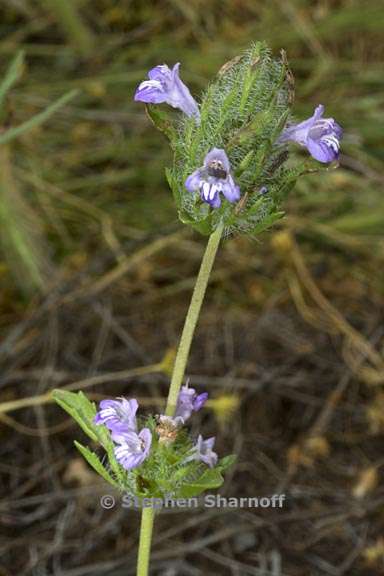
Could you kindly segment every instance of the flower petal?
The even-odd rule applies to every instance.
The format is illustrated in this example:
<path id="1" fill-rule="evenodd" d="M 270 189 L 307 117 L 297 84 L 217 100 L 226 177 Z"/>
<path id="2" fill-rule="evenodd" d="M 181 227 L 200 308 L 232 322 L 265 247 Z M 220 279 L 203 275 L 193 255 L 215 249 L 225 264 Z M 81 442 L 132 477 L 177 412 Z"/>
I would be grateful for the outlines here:
<path id="1" fill-rule="evenodd" d="M 337 158 L 339 154 L 340 144 L 339 140 L 341 139 L 343 131 L 333 118 L 323 118 L 324 109 L 324 105 L 318 105 L 311 118 L 298 124 L 285 129 L 277 142 L 294 141 L 307 148 L 310 154 L 317 160 L 323 163 L 331 162 Z"/>
<path id="2" fill-rule="evenodd" d="M 209 467 L 213 468 L 216 464 L 218 459 L 218 455 L 215 452 L 211 451 L 206 454 L 202 454 L 201 457 L 201 461 L 208 465 Z"/>
<path id="3" fill-rule="evenodd" d="M 195 116 L 197 120 L 200 116 L 198 106 L 187 87 L 182 81 L 179 76 L 179 71 L 180 63 L 176 63 L 172 70 L 165 64 L 154 67 L 148 73 L 149 80 L 142 81 L 135 93 L 134 100 L 149 103 L 158 104 L 166 102 L 172 107 L 181 109 L 187 116 Z"/>
<path id="4" fill-rule="evenodd" d="M 324 141 L 324 139 L 316 140 L 309 138 L 307 142 L 307 148 L 312 157 L 319 161 L 323 163 L 328 163 L 333 161 L 339 157 L 339 151 L 334 141 L 328 142 Z"/>
<path id="5" fill-rule="evenodd" d="M 122 398 L 122 407 L 125 413 L 130 415 L 131 417 L 135 417 L 136 413 L 138 409 L 138 402 L 135 398 L 131 399 Z"/>
<path id="6" fill-rule="evenodd" d="M 209 202 L 210 198 L 211 185 L 210 182 L 204 180 L 200 188 L 201 196 L 204 201 Z"/>
<path id="7" fill-rule="evenodd" d="M 126 469 L 131 469 L 140 465 L 147 457 L 149 453 L 152 441 L 152 436 L 151 431 L 147 428 L 145 428 L 138 434 L 132 431 L 121 433 L 112 432 L 112 440 L 118 444 L 114 449 L 115 456 L 119 463 Z"/>
<path id="8" fill-rule="evenodd" d="M 333 122 L 333 131 L 336 136 L 338 140 L 341 140 L 343 136 L 343 130 L 341 126 L 335 121 L 332 118 Z"/>
<path id="9" fill-rule="evenodd" d="M 117 460 L 125 469 L 129 470 L 137 467 L 142 463 L 143 459 L 141 454 L 134 454 L 125 446 L 119 446 L 115 448 L 114 454 Z"/>
<path id="10" fill-rule="evenodd" d="M 226 181 L 223 186 L 223 193 L 225 197 L 228 201 L 233 203 L 234 202 L 238 201 L 240 198 L 240 189 L 235 183 L 231 175 L 229 174 Z"/>
<path id="11" fill-rule="evenodd" d="M 237 202 L 240 198 L 240 189 L 236 184 L 230 172 L 230 165 L 228 157 L 223 149 L 214 148 L 207 153 L 204 159 L 204 165 L 200 168 L 196 170 L 186 179 L 185 184 L 187 190 L 191 191 L 200 190 L 201 199 L 213 208 L 219 208 L 221 205 L 221 192 L 229 202 Z"/>
<path id="12" fill-rule="evenodd" d="M 148 78 L 151 80 L 155 80 L 162 81 L 171 80 L 172 74 L 172 73 L 169 67 L 165 64 L 161 65 L 159 65 L 151 69 L 148 73 Z"/>
<path id="13" fill-rule="evenodd" d="M 215 437 L 212 437 L 206 440 L 203 440 L 203 436 L 199 435 L 196 443 L 190 456 L 189 455 L 187 461 L 192 460 L 202 461 L 209 466 L 212 467 L 217 463 L 218 458 L 217 454 L 213 451 L 213 447 L 215 442 Z"/>
<path id="14" fill-rule="evenodd" d="M 312 116 L 306 120 L 288 127 L 283 131 L 277 143 L 282 143 L 288 141 L 293 141 L 301 145 L 305 146 L 309 131 L 320 118 L 321 118 L 324 111 L 324 106 L 319 104 L 316 108 Z"/>
<path id="15" fill-rule="evenodd" d="M 215 437 L 212 437 L 204 441 L 205 447 L 211 450 L 212 450 L 215 443 Z"/>
<path id="16" fill-rule="evenodd" d="M 197 103 L 191 94 L 187 86 L 181 81 L 179 74 L 180 63 L 176 63 L 173 68 L 171 74 L 172 81 L 173 85 L 173 91 L 176 97 L 173 104 L 169 102 L 172 106 L 179 108 L 188 116 L 195 116 L 198 120 L 200 117 L 199 109 Z"/>
<path id="17" fill-rule="evenodd" d="M 134 98 L 135 101 L 139 101 L 147 103 L 159 104 L 167 101 L 167 95 L 164 91 L 162 85 L 159 81 L 155 80 L 146 80 L 141 83 L 138 87 L 135 93 Z"/>
<path id="18" fill-rule="evenodd" d="M 151 431 L 147 428 L 143 428 L 139 434 L 139 438 L 144 442 L 143 453 L 144 457 L 143 460 L 148 456 L 152 442 L 152 435 Z"/>
<path id="19" fill-rule="evenodd" d="M 186 189 L 190 192 L 194 192 L 200 188 L 201 181 L 200 170 L 199 168 L 198 170 L 196 170 L 186 179 L 185 184 Z"/>
<path id="20" fill-rule="evenodd" d="M 99 405 L 100 409 L 116 408 L 118 406 L 119 402 L 116 400 L 108 399 L 104 399 L 106 400 L 102 400 Z"/>
<path id="21" fill-rule="evenodd" d="M 135 431 L 131 430 L 127 431 L 113 430 L 111 433 L 112 440 L 117 443 L 132 446 L 130 447 L 137 445 L 139 436 L 138 435 Z"/>
<path id="22" fill-rule="evenodd" d="M 204 405 L 206 402 L 208 398 L 208 394 L 209 393 L 205 392 L 196 396 L 196 397 L 193 402 L 193 410 L 196 411 L 200 410 Z"/>
<path id="23" fill-rule="evenodd" d="M 123 432 L 130 430 L 135 431 L 137 426 L 136 421 L 136 414 L 138 407 L 138 403 L 136 399 L 119 398 L 115 400 L 108 399 L 100 401 L 99 411 L 95 414 L 94 422 L 98 425 L 103 424 L 112 431 Z"/>
<path id="24" fill-rule="evenodd" d="M 208 152 L 204 159 L 204 166 L 207 167 L 210 163 L 214 161 L 218 161 L 221 162 L 226 172 L 229 172 L 230 168 L 230 165 L 229 160 L 224 150 L 222 149 L 214 148 Z"/>
<path id="25" fill-rule="evenodd" d="M 200 189 L 202 199 L 209 204 L 214 208 L 219 208 L 221 204 L 221 200 L 220 197 L 219 192 L 222 191 L 222 187 L 221 183 L 218 184 L 214 182 L 214 183 L 209 182 L 205 181 L 202 185 Z"/>

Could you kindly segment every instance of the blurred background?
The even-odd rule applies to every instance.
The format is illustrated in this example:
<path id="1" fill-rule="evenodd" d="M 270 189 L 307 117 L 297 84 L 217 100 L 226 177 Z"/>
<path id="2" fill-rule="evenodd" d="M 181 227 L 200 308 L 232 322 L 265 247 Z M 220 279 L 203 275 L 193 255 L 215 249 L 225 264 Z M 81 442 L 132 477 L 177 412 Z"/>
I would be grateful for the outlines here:
<path id="1" fill-rule="evenodd" d="M 102 510 L 98 498 L 111 490 L 84 464 L 72 441 L 84 439 L 80 430 L 49 398 L 52 387 L 84 388 L 94 400 L 123 395 L 137 397 L 146 409 L 157 412 L 164 404 L 171 364 L 206 240 L 180 225 L 163 171 L 172 158 L 165 138 L 152 127 L 142 106 L 133 102 L 133 92 L 149 68 L 161 63 L 182 62 L 181 75 L 196 97 L 224 63 L 255 40 L 266 40 L 276 54 L 284 47 L 296 80 L 295 114 L 299 120 L 308 117 L 319 102 L 345 129 L 339 168 L 302 177 L 285 206 L 287 218 L 261 238 L 232 237 L 221 245 L 187 369 L 193 387 L 210 392 L 211 403 L 195 417 L 192 431 L 217 436 L 218 453 L 238 453 L 238 463 L 227 477 L 221 495 L 247 497 L 284 493 L 287 497 L 283 509 L 168 511 L 158 516 L 153 547 L 152 575 L 312 576 L 384 574 L 384 470 L 383 267 L 384 256 L 383 135 L 383 46 L 384 12 L 381 0 L 139 0 L 1 0 L 0 5 L 0 80 L 21 49 L 18 79 L 1 101 L 0 158 L 0 425 L 1 519 L 0 575 L 116 576 L 134 574 L 139 513 L 122 509 Z M 2 144 L 2 134 L 36 116 L 71 89 L 79 89 L 73 98 L 43 122 Z"/>

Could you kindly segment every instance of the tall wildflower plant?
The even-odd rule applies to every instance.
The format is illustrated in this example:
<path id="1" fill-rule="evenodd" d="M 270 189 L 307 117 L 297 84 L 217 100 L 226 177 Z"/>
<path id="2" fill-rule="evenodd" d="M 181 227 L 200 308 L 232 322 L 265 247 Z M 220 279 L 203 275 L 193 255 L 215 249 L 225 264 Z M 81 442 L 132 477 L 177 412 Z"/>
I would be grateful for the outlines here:
<path id="1" fill-rule="evenodd" d="M 103 447 L 107 457 L 103 462 L 91 449 L 76 442 L 77 447 L 88 462 L 103 478 L 121 491 L 137 498 L 170 498 L 191 497 L 219 487 L 224 480 L 223 473 L 235 460 L 234 454 L 220 459 L 215 450 L 215 438 L 191 437 L 187 426 L 194 413 L 203 408 L 208 396 L 207 392 L 198 392 L 183 383 L 190 347 L 217 250 L 222 237 L 240 233 L 254 235 L 262 232 L 283 216 L 282 202 L 300 176 L 338 158 L 342 130 L 333 118 L 323 118 L 324 108 L 320 103 L 309 119 L 294 124 L 290 114 L 294 98 L 293 79 L 284 52 L 276 60 L 264 43 L 256 43 L 244 53 L 223 66 L 198 103 L 180 77 L 180 63 L 171 68 L 164 64 L 152 68 L 136 90 L 135 100 L 144 102 L 151 120 L 169 139 L 174 154 L 173 165 L 166 172 L 182 222 L 209 237 L 184 325 L 175 361 L 164 414 L 138 416 L 138 403 L 134 398 L 103 399 L 98 408 L 83 395 L 57 390 L 54 395 L 58 403 L 76 419 L 90 439 Z M 154 507 L 143 507 L 138 556 L 137 575 L 144 576 L 148 574 L 154 514 Z M 302 161 L 290 156 L 291 142 L 307 149 L 307 153 Z M 179 111 L 171 111 L 169 105 Z"/>

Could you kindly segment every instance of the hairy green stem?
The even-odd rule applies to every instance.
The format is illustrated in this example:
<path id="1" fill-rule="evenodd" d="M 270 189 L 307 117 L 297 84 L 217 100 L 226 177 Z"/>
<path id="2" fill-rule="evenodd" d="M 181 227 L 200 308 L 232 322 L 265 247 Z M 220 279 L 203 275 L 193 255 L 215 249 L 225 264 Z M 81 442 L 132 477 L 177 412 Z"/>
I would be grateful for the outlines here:
<path id="1" fill-rule="evenodd" d="M 223 231 L 223 226 L 221 223 L 216 230 L 211 234 L 203 257 L 186 318 L 175 361 L 168 397 L 166 409 L 166 414 L 172 416 L 175 411 L 178 394 L 184 378 L 185 370 L 194 333 L 212 268 Z M 142 510 L 137 569 L 137 576 L 147 576 L 149 567 L 150 551 L 154 518 L 154 509 L 149 507 Z"/>
<path id="2" fill-rule="evenodd" d="M 193 337 L 204 297 L 217 250 L 220 242 L 224 226 L 220 224 L 210 237 L 203 257 L 185 322 L 176 357 L 170 386 L 168 396 L 166 410 L 166 415 L 171 416 L 174 414 L 178 396 L 184 377 L 186 366 Z"/>
<path id="3" fill-rule="evenodd" d="M 144 507 L 142 510 L 140 534 L 138 555 L 137 568 L 137 576 L 147 576 L 149 569 L 150 552 L 155 509 L 152 507 Z"/>

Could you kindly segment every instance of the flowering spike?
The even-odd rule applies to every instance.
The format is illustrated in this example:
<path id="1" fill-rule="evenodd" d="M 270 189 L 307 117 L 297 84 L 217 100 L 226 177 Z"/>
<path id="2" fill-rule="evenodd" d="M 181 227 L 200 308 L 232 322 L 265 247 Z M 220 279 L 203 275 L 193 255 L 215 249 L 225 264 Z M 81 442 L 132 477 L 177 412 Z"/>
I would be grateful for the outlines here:
<path id="1" fill-rule="evenodd" d="M 186 112 L 176 122 L 163 111 L 148 105 L 148 112 L 157 127 L 165 133 L 170 140 L 174 155 L 172 168 L 166 170 L 166 174 L 176 202 L 180 220 L 206 235 L 212 234 L 219 226 L 223 226 L 225 235 L 234 233 L 259 234 L 271 226 L 284 215 L 280 205 L 298 180 L 306 171 L 306 165 L 287 165 L 288 151 L 281 143 L 292 141 L 306 147 L 311 155 L 320 162 L 327 163 L 338 158 L 342 129 L 333 118 L 323 118 L 324 106 L 318 106 L 312 117 L 298 124 L 285 126 L 290 119 L 293 100 L 293 79 L 284 50 L 276 59 L 264 42 L 255 42 L 246 51 L 223 66 L 218 74 L 203 93 L 199 107 L 179 77 L 179 63 L 172 70 L 165 65 L 155 67 L 137 89 L 134 99 L 153 104 L 165 102 Z"/>
<path id="2" fill-rule="evenodd" d="M 240 199 L 240 189 L 236 184 L 230 172 L 230 165 L 228 157 L 223 149 L 214 148 L 205 156 L 203 166 L 194 171 L 185 181 L 185 187 L 190 192 L 199 191 L 202 200 L 214 208 L 219 208 L 221 204 L 220 192 L 222 193 L 229 202 L 234 203 Z"/>
<path id="3" fill-rule="evenodd" d="M 324 105 L 319 105 L 315 110 L 313 115 L 308 119 L 298 124 L 292 125 L 285 129 L 280 137 L 279 142 L 293 141 L 307 148 L 312 157 L 323 163 L 331 162 L 338 158 L 340 147 L 340 141 L 342 137 L 342 128 L 337 124 L 333 118 L 323 118 L 324 109 Z"/>
<path id="4" fill-rule="evenodd" d="M 176 63 L 172 70 L 165 64 L 157 66 L 148 72 L 148 80 L 143 81 L 138 87 L 133 98 L 137 101 L 153 104 L 166 103 L 181 110 L 189 117 L 193 116 L 199 119 L 199 109 L 187 86 L 183 83 L 179 76 L 179 71 L 180 63 Z"/>

